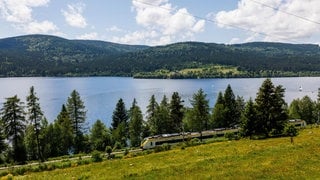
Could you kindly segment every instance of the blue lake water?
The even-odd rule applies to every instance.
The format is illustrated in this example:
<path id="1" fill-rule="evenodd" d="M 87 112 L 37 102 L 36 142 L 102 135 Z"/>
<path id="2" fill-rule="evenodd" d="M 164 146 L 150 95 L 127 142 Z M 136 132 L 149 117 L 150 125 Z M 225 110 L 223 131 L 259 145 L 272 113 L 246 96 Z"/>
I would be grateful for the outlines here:
<path id="1" fill-rule="evenodd" d="M 179 80 L 157 79 L 138 79 L 119 77 L 89 77 L 65 78 L 30 77 L 26 78 L 0 78 L 0 108 L 7 97 L 17 95 L 24 102 L 31 86 L 34 86 L 37 94 L 40 99 L 41 107 L 50 123 L 54 120 L 60 111 L 62 104 L 66 103 L 68 97 L 72 90 L 76 89 L 79 93 L 86 107 L 87 113 L 87 120 L 91 126 L 97 119 L 102 120 L 108 127 L 111 122 L 112 113 L 119 98 L 123 98 L 127 109 L 129 109 L 135 97 L 144 114 L 150 98 L 153 93 L 159 103 L 165 94 L 169 99 L 174 91 L 178 91 L 184 101 L 185 106 L 190 106 L 189 99 L 191 99 L 193 94 L 201 88 L 204 90 L 210 103 L 210 108 L 214 105 L 218 93 L 225 90 L 228 84 L 230 84 L 235 94 L 242 96 L 247 100 L 251 97 L 254 99 L 258 90 L 265 78 L 224 79 L 187 79 Z M 285 97 L 288 104 L 294 99 L 307 95 L 316 100 L 317 90 L 320 86 L 320 77 L 302 77 L 300 78 L 272 78 L 273 85 L 282 85 L 286 88 Z M 301 85 L 303 91 L 298 91 Z"/>

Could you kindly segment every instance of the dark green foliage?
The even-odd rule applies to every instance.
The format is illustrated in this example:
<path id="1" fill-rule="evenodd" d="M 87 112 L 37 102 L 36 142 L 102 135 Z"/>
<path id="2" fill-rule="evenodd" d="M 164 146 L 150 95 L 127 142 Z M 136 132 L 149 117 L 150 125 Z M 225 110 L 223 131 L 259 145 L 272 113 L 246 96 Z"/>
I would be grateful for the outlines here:
<path id="1" fill-rule="evenodd" d="M 130 109 L 129 114 L 130 119 L 129 124 L 129 135 L 132 148 L 133 147 L 137 147 L 139 146 L 142 139 L 143 121 L 143 116 L 140 108 L 137 104 L 135 98 Z"/>
<path id="2" fill-rule="evenodd" d="M 256 106 L 252 100 L 251 98 L 250 98 L 245 107 L 244 114 L 243 112 L 242 119 L 241 127 L 242 129 L 242 134 L 246 137 L 250 137 L 255 134 L 256 134 L 256 130 L 259 129 L 260 124 L 259 126 L 258 120 Z"/>
<path id="3" fill-rule="evenodd" d="M 183 99 L 182 101 L 181 98 L 178 92 L 174 92 L 172 95 L 171 100 L 169 106 L 169 111 L 170 121 L 171 121 L 169 124 L 168 133 L 174 133 L 181 132 L 182 130 L 182 121 L 184 114 L 184 110 L 183 112 L 184 107 L 182 103 L 183 103 Z"/>
<path id="4" fill-rule="evenodd" d="M 94 150 L 91 154 L 91 158 L 93 162 L 101 162 L 103 159 L 101 154 L 102 153 L 96 150 Z"/>
<path id="5" fill-rule="evenodd" d="M 146 110 L 147 118 L 147 124 L 150 129 L 150 133 L 151 135 L 155 135 L 157 131 L 156 118 L 155 119 L 156 115 L 156 110 L 158 107 L 158 103 L 157 103 L 154 95 L 152 95 L 149 101 L 149 105 L 147 107 L 147 112 Z"/>
<path id="6" fill-rule="evenodd" d="M 288 125 L 285 127 L 284 134 L 291 137 L 297 136 L 299 133 L 298 134 L 298 129 L 293 125 Z"/>
<path id="7" fill-rule="evenodd" d="M 125 107 L 125 105 L 122 99 L 123 98 L 120 98 L 116 105 L 116 107 L 114 111 L 113 111 L 111 127 L 112 129 L 112 133 L 114 140 L 121 143 L 123 145 L 121 146 L 126 146 L 126 141 L 128 137 L 128 129 L 129 131 L 128 124 L 128 120 L 129 118 L 128 113 Z"/>
<path id="8" fill-rule="evenodd" d="M 256 98 L 257 110 L 257 124 L 259 124 L 258 128 L 256 133 L 268 136 L 270 132 L 274 135 L 281 134 L 284 128 L 288 118 L 286 110 L 287 106 L 284 100 L 284 88 L 280 85 L 276 87 L 273 84 L 270 79 L 266 79 L 261 86 L 258 93 Z"/>
<path id="9" fill-rule="evenodd" d="M 25 129 L 26 128 L 25 123 L 25 113 L 23 108 L 23 104 L 17 96 L 16 94 L 15 96 L 7 98 L 6 97 L 6 102 L 4 102 L 3 107 L 1 110 L 1 119 L 3 127 L 3 130 L 6 138 L 12 143 L 13 153 L 12 157 L 14 161 L 20 163 L 24 163 L 26 159 L 26 152 L 25 147 L 23 141 Z"/>
<path id="10" fill-rule="evenodd" d="M 155 120 L 153 130 L 154 128 L 154 134 L 165 134 L 171 132 L 170 127 L 172 127 L 172 123 L 170 119 L 168 103 L 168 100 L 166 96 L 164 95 L 162 100 L 159 106 L 157 106 L 155 113 Z"/>
<path id="11" fill-rule="evenodd" d="M 317 106 L 316 102 L 313 102 L 309 96 L 305 96 L 301 99 L 296 99 L 291 102 L 289 109 L 289 114 L 290 118 L 295 119 L 302 119 L 306 121 L 308 125 L 309 124 L 313 124 L 316 122 L 317 122 L 318 115 L 317 110 Z"/>
<path id="12" fill-rule="evenodd" d="M 67 104 L 66 103 L 67 110 L 69 114 L 70 119 L 73 131 L 74 139 L 74 153 L 78 153 L 84 150 L 84 145 L 82 144 L 83 134 L 85 129 L 86 113 L 84 104 L 79 94 L 75 89 L 71 93 L 70 97 L 68 97 Z"/>
<path id="13" fill-rule="evenodd" d="M 164 46 L 153 47 L 122 45 L 113 43 L 98 41 L 89 41 L 69 40 L 57 37 L 40 35 L 31 35 L 2 39 L 0 39 L 0 72 L 1 76 L 100 76 L 108 75 L 129 76 L 136 74 L 136 77 L 171 78 L 177 78 L 240 77 L 302 76 L 311 76 L 319 75 L 318 71 L 320 68 L 319 61 L 320 53 L 318 45 L 273 43 L 252 43 L 229 45 L 210 43 L 191 42 L 177 43 Z M 194 73 L 183 75 L 176 73 L 176 70 L 180 70 L 185 68 L 208 67 L 213 64 L 217 64 L 236 67 L 244 73 L 238 74 L 231 72 L 223 74 L 217 73 L 213 70 L 207 71 L 201 74 Z M 168 73 L 163 74 L 155 73 L 161 69 L 165 69 Z"/>
<path id="14" fill-rule="evenodd" d="M 209 102 L 206 98 L 207 95 L 206 95 L 202 89 L 199 89 L 197 93 L 195 93 L 190 101 L 191 101 L 192 108 L 190 109 L 189 116 L 190 119 L 188 119 L 190 127 L 193 131 L 197 131 L 200 132 L 204 130 L 208 130 L 209 128 Z"/>
<path id="15" fill-rule="evenodd" d="M 110 146 L 106 146 L 105 152 L 108 154 L 108 159 L 109 159 L 112 152 L 112 147 Z"/>
<path id="16" fill-rule="evenodd" d="M 41 126 L 41 122 L 43 118 L 43 113 L 40 107 L 39 99 L 36 95 L 33 85 L 30 89 L 29 96 L 28 95 L 26 99 L 27 101 L 28 115 L 28 119 L 30 124 L 32 127 L 32 129 L 30 128 L 31 131 L 33 128 L 34 137 L 36 144 L 35 144 L 37 155 L 35 158 L 39 160 L 44 161 L 42 154 L 41 146 L 40 141 Z M 35 151 L 31 149 L 29 150 L 32 150 L 32 153 Z M 30 132 L 31 134 L 33 133 L 31 132 Z"/>
<path id="17" fill-rule="evenodd" d="M 92 126 L 92 127 L 90 131 L 90 141 L 92 148 L 92 150 L 104 151 L 106 147 L 112 145 L 112 141 L 111 134 L 110 130 L 105 126 L 101 120 L 97 120 Z"/>

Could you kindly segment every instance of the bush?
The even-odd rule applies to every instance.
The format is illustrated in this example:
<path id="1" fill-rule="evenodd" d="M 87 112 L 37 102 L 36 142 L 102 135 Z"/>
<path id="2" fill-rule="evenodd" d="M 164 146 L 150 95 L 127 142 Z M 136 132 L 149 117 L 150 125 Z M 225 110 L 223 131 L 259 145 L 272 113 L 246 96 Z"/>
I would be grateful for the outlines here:
<path id="1" fill-rule="evenodd" d="M 110 159 L 111 157 L 110 158 L 112 151 L 112 147 L 110 146 L 106 146 L 106 149 L 105 150 L 108 155 L 108 157 L 106 158 Z"/>
<path id="2" fill-rule="evenodd" d="M 231 132 L 226 132 L 228 133 L 225 133 L 224 137 L 229 140 L 231 140 L 235 139 L 235 134 Z"/>
<path id="3" fill-rule="evenodd" d="M 164 151 L 172 150 L 171 149 L 171 145 L 167 143 L 164 143 L 162 146 Z"/>
<path id="4" fill-rule="evenodd" d="M 113 150 L 117 150 L 122 149 L 122 147 L 121 143 L 117 141 L 114 145 Z"/>
<path id="5" fill-rule="evenodd" d="M 124 153 L 124 157 L 125 156 L 129 154 L 129 149 L 125 149 Z"/>
<path id="6" fill-rule="evenodd" d="M 201 140 L 197 138 L 194 138 L 190 140 L 190 143 L 189 141 L 190 146 L 194 146 L 200 144 L 201 144 Z"/>
<path id="7" fill-rule="evenodd" d="M 93 162 L 101 162 L 103 160 L 100 152 L 95 150 L 95 151 L 92 152 L 91 157 Z"/>

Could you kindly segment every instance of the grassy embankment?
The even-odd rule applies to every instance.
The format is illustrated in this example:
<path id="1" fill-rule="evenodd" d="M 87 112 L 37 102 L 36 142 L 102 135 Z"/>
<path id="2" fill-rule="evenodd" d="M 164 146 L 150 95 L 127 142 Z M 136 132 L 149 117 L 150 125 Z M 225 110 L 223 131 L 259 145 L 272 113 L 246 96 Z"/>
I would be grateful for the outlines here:
<path id="1" fill-rule="evenodd" d="M 17 179 L 137 179 L 221 179 L 219 178 L 243 179 L 316 179 L 320 177 L 320 128 L 313 128 L 300 131 L 300 135 L 294 138 L 294 144 L 290 144 L 290 137 L 269 139 L 263 140 L 252 140 L 244 139 L 237 141 L 233 141 L 214 143 L 191 147 L 183 149 L 177 148 L 173 150 L 141 156 L 123 159 L 110 160 L 106 160 L 100 163 L 95 163 L 71 168 L 35 173 L 14 177 Z"/>

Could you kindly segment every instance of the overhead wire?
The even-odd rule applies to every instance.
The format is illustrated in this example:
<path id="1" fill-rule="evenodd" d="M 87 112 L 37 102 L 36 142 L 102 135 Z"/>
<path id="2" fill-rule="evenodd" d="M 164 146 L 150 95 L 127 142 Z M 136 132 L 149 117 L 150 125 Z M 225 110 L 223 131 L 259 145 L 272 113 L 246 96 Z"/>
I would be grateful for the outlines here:
<path id="1" fill-rule="evenodd" d="M 195 15 L 191 15 L 191 14 L 179 11 L 176 12 L 178 13 L 193 17 L 197 19 L 204 20 L 212 23 L 219 24 L 230 27 L 253 33 L 256 34 L 267 37 L 271 37 L 275 38 L 279 40 L 285 40 L 289 42 L 296 43 L 303 43 L 289 38 L 277 35 L 260 32 L 254 30 L 239 26 L 231 24 L 220 22 L 219 22 L 215 20 L 202 17 Z M 136 2 L 150 6 L 155 7 L 169 11 L 172 11 L 172 9 L 150 3 L 137 0 L 133 0 Z M 302 16 L 294 15 L 294 14 L 283 11 L 280 12 L 290 15 L 291 15 L 304 20 L 307 21 L 320 25 L 320 23 L 303 17 Z M 280 11 L 279 9 L 271 6 L 265 5 L 267 4 L 260 3 L 254 0 L 249 0 L 251 1 L 259 4 L 273 9 L 277 11 Z"/>

